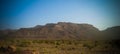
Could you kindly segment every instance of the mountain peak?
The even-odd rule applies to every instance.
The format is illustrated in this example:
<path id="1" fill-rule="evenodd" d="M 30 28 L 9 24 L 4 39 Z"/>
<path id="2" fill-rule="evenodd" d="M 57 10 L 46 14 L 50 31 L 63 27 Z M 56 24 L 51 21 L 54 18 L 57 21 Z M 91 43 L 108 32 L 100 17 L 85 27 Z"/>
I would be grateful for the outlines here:
<path id="1" fill-rule="evenodd" d="M 99 39 L 98 37 L 102 36 L 100 34 L 104 32 L 102 31 L 100 31 L 92 25 L 88 24 L 80 24 L 68 22 L 59 22 L 57 23 L 49 23 L 45 25 L 38 25 L 32 28 L 22 28 L 15 31 L 0 31 L 0 37 L 3 36 L 1 37 L 6 37 L 7 35 L 7 38 L 30 38 L 35 39 L 33 38 L 42 39 L 49 39 L 53 40 L 56 39 L 54 40 L 59 39 L 66 39 L 64 40 L 71 39 L 81 40 L 90 39 Z M 114 28 L 116 29 L 114 29 L 116 32 L 117 28 L 119 30 L 118 28 L 120 28 L 120 27 L 113 27 L 112 29 L 111 27 L 112 30 L 109 31 L 113 31 L 113 29 Z M 105 34 L 107 32 L 106 30 Z"/>

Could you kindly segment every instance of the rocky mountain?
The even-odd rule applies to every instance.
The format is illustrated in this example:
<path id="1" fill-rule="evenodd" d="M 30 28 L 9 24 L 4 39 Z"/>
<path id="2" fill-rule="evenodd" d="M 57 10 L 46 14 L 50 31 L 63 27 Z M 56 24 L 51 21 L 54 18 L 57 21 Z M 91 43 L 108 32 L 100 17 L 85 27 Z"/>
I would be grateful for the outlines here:
<path id="1" fill-rule="evenodd" d="M 2 37 L 13 38 L 26 38 L 35 39 L 33 38 L 38 39 L 52 39 L 52 40 L 56 39 L 54 40 L 59 39 L 66 39 L 64 40 L 71 39 L 83 40 L 86 39 L 98 39 L 102 38 L 103 35 L 101 36 L 102 33 L 107 33 L 109 29 L 111 31 L 115 30 L 116 31 L 118 29 L 120 32 L 120 29 L 116 28 L 114 29 L 115 28 L 110 28 L 104 31 L 100 31 L 96 28 L 93 26 L 89 24 L 81 24 L 66 22 L 59 22 L 55 24 L 54 23 L 50 23 L 45 25 L 38 25 L 34 27 L 30 28 L 23 28 L 16 30 L 6 30 L 0 31 L 0 37 L 4 38 Z M 103 34 L 106 35 L 108 34 Z"/>

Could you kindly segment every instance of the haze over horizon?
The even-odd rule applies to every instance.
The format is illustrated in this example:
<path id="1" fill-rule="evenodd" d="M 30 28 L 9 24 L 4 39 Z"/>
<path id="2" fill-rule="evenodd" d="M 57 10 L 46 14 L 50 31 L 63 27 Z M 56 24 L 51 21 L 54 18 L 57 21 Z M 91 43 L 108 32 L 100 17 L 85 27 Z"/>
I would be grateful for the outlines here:
<path id="1" fill-rule="evenodd" d="M 109 27 L 116 26 L 120 26 L 120 21 L 119 23 L 120 18 L 119 13 L 120 13 L 119 9 L 120 9 L 119 1 L 115 0 L 116 1 L 112 0 L 68 0 L 70 1 L 66 0 L 1 0 L 0 3 L 1 7 L 0 14 L 0 29 L 6 29 L 10 28 L 13 29 L 20 28 L 33 27 L 37 25 L 44 25 L 48 23 L 66 22 L 79 23 L 85 23 L 90 24 L 96 27 L 101 30 L 103 30 Z"/>

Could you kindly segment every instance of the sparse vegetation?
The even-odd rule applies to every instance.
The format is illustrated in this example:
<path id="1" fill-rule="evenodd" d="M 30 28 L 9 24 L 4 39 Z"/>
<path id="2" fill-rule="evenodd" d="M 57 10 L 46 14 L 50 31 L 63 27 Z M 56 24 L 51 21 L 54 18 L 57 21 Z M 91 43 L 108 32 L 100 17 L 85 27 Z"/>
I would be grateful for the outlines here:
<path id="1" fill-rule="evenodd" d="M 107 39 L 106 41 L 104 40 L 105 41 L 99 40 L 100 41 L 86 40 L 34 40 L 30 39 L 32 40 L 28 39 L 29 40 L 23 39 L 16 39 L 12 40 L 0 40 L 0 54 L 11 54 L 9 53 L 18 54 L 27 54 L 27 53 L 31 54 L 29 53 L 34 54 L 88 54 L 103 53 L 108 53 L 108 54 L 112 52 L 113 53 L 120 53 L 119 50 L 120 50 L 119 46 L 118 46 L 115 44 L 114 43 L 120 44 L 119 40 L 115 41 L 115 40 L 108 41 Z"/>

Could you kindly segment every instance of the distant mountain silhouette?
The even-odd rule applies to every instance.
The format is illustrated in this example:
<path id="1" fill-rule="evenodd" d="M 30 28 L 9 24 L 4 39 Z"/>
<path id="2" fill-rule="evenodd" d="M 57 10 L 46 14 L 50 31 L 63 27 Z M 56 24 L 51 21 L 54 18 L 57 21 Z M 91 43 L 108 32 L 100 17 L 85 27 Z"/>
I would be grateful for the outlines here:
<path id="1" fill-rule="evenodd" d="M 35 39 L 33 38 L 38 39 L 48 39 L 52 40 L 56 39 L 54 40 L 59 39 L 66 39 L 64 40 L 71 39 L 81 40 L 90 39 L 96 39 L 105 38 L 102 36 L 110 37 L 108 36 L 113 37 L 115 36 L 113 35 L 117 36 L 115 35 L 120 36 L 116 34 L 119 34 L 120 29 L 119 25 L 118 27 L 107 28 L 109 29 L 103 31 L 99 31 L 98 29 L 93 26 L 89 24 L 81 24 L 66 22 L 58 22 L 57 24 L 51 23 L 47 24 L 43 26 L 44 25 L 38 25 L 32 28 L 23 28 L 16 30 L 6 30 L 0 31 L 0 37 L 3 38 L 26 38 Z M 109 34 L 110 32 L 110 36 Z"/>

